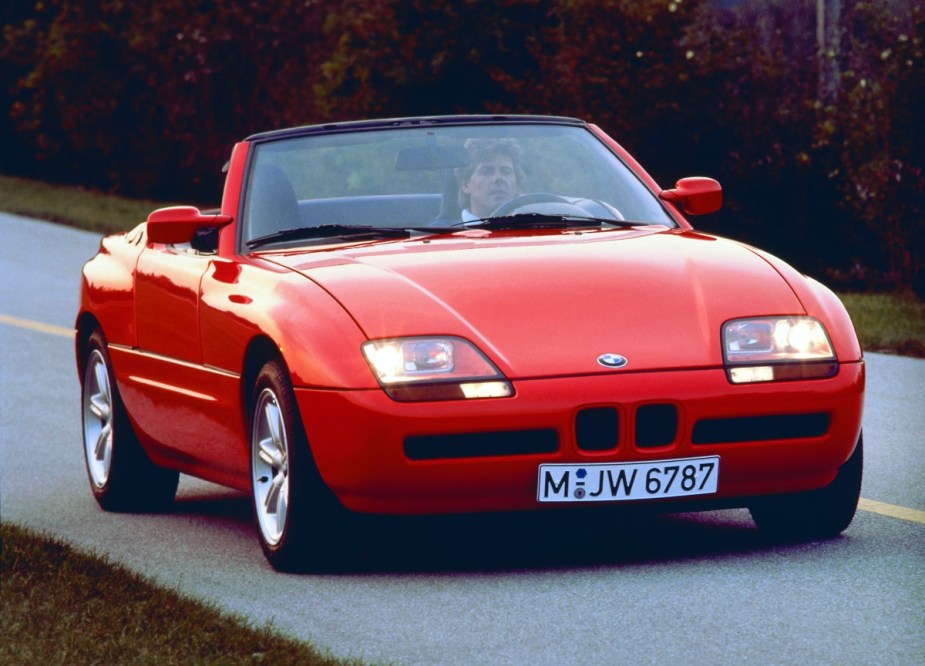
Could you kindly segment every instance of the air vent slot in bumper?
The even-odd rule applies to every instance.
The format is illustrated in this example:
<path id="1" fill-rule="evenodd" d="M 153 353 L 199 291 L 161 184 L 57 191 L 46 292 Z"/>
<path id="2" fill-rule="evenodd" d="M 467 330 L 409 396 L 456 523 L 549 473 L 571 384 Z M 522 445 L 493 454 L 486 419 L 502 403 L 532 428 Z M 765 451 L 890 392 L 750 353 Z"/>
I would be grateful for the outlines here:
<path id="1" fill-rule="evenodd" d="M 823 436 L 829 429 L 831 418 L 829 413 L 809 413 L 807 414 L 792 414 L 710 419 L 699 420 L 694 427 L 692 437 L 692 444 L 720 444 L 740 442 L 797 439 Z"/>
<path id="2" fill-rule="evenodd" d="M 432 460 L 540 454 L 554 453 L 559 447 L 558 432 L 554 429 L 529 430 L 413 436 L 406 437 L 404 444 L 405 455 L 412 460 Z"/>

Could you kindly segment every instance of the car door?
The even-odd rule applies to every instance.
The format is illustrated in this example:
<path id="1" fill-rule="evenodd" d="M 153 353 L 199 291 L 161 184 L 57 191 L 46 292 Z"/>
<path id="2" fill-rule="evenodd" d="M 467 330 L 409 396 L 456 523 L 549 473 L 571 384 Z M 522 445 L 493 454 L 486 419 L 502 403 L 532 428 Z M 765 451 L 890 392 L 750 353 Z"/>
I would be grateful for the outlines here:
<path id="1" fill-rule="evenodd" d="M 128 394 L 135 407 L 131 412 L 140 436 L 167 456 L 173 455 L 190 471 L 223 459 L 223 437 L 216 430 L 217 380 L 236 381 L 235 377 L 203 365 L 200 318 L 201 282 L 213 259 L 212 253 L 201 253 L 187 245 L 149 244 L 138 258 L 135 275 L 135 311 L 137 339 L 132 368 L 126 381 Z"/>
<path id="2" fill-rule="evenodd" d="M 139 350 L 162 357 L 163 363 L 157 364 L 157 379 L 170 383 L 176 371 L 175 362 L 199 364 L 202 360 L 198 313 L 200 284 L 211 258 L 185 245 L 152 244 L 142 252 L 137 263 L 135 279 L 137 346 Z"/>

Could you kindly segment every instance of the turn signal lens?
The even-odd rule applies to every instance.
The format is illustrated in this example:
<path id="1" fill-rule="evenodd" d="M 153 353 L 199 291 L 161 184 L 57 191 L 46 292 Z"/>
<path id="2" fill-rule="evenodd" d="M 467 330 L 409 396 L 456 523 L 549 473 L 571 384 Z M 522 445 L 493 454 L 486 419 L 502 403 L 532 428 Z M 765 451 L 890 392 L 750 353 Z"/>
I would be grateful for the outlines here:
<path id="1" fill-rule="evenodd" d="M 506 381 L 491 381 L 489 382 L 475 382 L 463 383 L 459 385 L 464 396 L 468 399 L 476 399 L 493 398 L 510 397 L 513 393 L 513 389 L 510 383 Z"/>

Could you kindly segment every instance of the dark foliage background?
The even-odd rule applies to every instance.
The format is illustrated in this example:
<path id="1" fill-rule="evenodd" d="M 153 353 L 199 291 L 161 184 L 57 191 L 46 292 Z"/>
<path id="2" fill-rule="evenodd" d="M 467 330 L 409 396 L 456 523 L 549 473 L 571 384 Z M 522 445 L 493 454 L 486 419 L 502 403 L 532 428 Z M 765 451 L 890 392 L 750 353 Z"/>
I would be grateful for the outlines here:
<path id="1" fill-rule="evenodd" d="M 212 204 L 220 198 L 223 165 L 233 142 L 261 129 L 346 119 L 451 113 L 544 113 L 579 116 L 603 127 L 636 155 L 665 187 L 684 175 L 711 175 L 724 183 L 725 211 L 697 223 L 703 228 L 756 243 L 840 288 L 925 289 L 925 131 L 921 128 L 925 98 L 925 7 L 915 0 L 514 0 L 430 2 L 426 0 L 222 0 L 8 0 L 0 5 L 3 39 L 0 50 L 0 172 L 80 185 L 132 196 Z"/>

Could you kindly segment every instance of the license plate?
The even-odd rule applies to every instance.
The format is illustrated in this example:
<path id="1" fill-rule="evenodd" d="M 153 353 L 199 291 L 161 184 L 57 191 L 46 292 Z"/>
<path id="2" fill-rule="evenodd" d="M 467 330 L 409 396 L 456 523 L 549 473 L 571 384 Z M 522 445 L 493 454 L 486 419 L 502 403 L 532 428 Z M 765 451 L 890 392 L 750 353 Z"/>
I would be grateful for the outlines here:
<path id="1" fill-rule="evenodd" d="M 636 463 L 580 464 L 544 464 L 539 466 L 538 481 L 538 502 L 587 502 L 639 500 L 703 495 L 717 493 L 720 456 L 710 456 Z"/>

